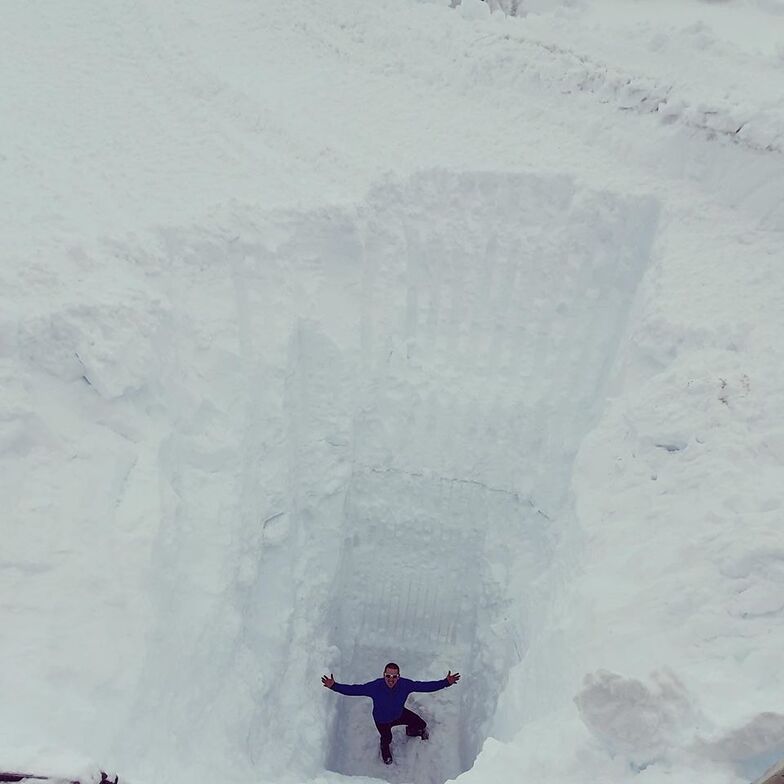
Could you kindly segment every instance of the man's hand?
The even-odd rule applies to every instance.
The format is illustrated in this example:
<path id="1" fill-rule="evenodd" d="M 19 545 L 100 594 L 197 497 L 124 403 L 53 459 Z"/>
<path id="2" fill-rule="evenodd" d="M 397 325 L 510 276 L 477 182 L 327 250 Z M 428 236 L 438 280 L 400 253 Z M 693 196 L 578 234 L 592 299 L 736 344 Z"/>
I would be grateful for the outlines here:
<path id="1" fill-rule="evenodd" d="M 452 674 L 450 669 L 447 674 L 446 679 L 450 686 L 457 682 L 461 677 L 459 673 Z"/>
<path id="2" fill-rule="evenodd" d="M 329 677 L 325 675 L 321 677 L 322 683 L 325 687 L 330 689 L 334 686 L 335 682 L 334 678 L 331 673 Z"/>

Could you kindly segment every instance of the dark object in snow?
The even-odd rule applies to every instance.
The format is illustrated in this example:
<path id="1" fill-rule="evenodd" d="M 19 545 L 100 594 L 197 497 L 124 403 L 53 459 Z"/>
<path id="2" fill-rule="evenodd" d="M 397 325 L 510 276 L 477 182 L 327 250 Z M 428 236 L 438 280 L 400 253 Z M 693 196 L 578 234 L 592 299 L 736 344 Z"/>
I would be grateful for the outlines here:
<path id="1" fill-rule="evenodd" d="M 780 784 L 780 782 L 784 782 L 784 760 L 782 760 L 766 771 L 759 779 L 755 780 L 754 784 Z"/>
<path id="2" fill-rule="evenodd" d="M 26 780 L 45 781 L 55 781 L 62 782 L 64 777 L 54 776 L 38 775 L 30 773 L 0 771 L 0 782 L 21 782 Z M 104 771 L 100 771 L 101 777 L 99 784 L 119 784 L 118 775 L 111 780 Z M 64 779 L 70 784 L 83 784 L 78 780 L 74 780 Z"/>

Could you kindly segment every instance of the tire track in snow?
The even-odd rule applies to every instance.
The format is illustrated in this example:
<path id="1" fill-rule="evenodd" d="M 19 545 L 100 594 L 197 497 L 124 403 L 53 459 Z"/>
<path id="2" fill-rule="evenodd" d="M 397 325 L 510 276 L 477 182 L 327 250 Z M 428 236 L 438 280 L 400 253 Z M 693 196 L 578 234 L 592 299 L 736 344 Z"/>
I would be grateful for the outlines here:
<path id="1" fill-rule="evenodd" d="M 506 56 L 510 54 L 510 45 L 524 49 L 527 56 L 521 59 L 519 50 L 514 52 L 514 60 L 524 60 L 521 72 L 546 84 L 557 86 L 564 95 L 588 95 L 596 97 L 601 103 L 612 104 L 619 110 L 659 116 L 664 124 L 678 123 L 711 136 L 719 136 L 752 150 L 776 153 L 784 152 L 784 115 L 780 103 L 751 107 L 732 107 L 710 97 L 692 97 L 675 85 L 662 82 L 654 78 L 600 62 L 580 53 L 550 43 L 508 34 L 490 34 L 481 38 L 484 47 L 497 46 L 499 52 L 493 52 L 487 59 L 496 58 L 508 67 Z M 494 74 L 502 73 L 501 69 L 487 65 Z"/>

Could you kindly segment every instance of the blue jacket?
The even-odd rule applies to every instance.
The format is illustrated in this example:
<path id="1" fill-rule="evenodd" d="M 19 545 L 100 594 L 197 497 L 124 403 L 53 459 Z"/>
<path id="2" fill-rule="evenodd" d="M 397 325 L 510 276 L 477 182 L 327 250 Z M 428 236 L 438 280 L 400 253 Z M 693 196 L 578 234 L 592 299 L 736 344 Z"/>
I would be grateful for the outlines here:
<path id="1" fill-rule="evenodd" d="M 400 676 L 394 687 L 388 687 L 382 677 L 364 684 L 340 684 L 335 682 L 332 689 L 344 695 L 351 696 L 363 696 L 370 697 L 373 701 L 373 718 L 376 723 L 387 723 L 395 721 L 402 715 L 406 700 L 412 692 L 434 692 L 450 686 L 446 678 L 436 681 L 414 681 Z"/>

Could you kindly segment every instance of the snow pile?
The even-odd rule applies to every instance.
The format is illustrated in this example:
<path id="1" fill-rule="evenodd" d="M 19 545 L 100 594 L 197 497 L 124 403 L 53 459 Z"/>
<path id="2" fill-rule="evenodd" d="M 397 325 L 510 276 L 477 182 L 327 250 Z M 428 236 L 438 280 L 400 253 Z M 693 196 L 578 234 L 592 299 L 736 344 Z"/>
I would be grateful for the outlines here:
<path id="1" fill-rule="evenodd" d="M 155 5 L 138 0 L 121 7 L 15 9 L 0 36 L 7 124 L 0 220 L 8 241 L 0 310 L 0 484 L 3 506 L 0 768 L 91 776 L 99 766 L 138 781 L 344 781 L 346 775 L 400 782 L 581 781 L 749 782 L 784 755 L 780 651 L 784 645 L 784 545 L 781 534 L 784 449 L 781 113 L 775 3 L 663 4 L 652 19 L 627 4 L 521 3 L 519 18 L 492 14 L 485 3 L 323 4 L 226 6 L 216 0 Z M 462 671 L 457 687 L 410 700 L 432 728 L 428 744 L 394 735 L 395 766 L 381 765 L 368 705 L 321 689 L 323 671 L 347 683 L 374 679 L 389 659 L 420 680 Z"/>

